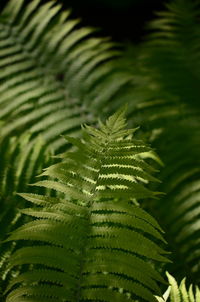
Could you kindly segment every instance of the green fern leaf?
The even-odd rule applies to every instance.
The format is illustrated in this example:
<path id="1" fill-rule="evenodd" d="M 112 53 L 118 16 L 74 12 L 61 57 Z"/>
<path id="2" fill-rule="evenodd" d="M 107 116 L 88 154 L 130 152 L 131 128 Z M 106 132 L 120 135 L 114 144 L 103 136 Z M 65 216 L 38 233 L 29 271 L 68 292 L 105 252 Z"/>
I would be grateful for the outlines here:
<path id="1" fill-rule="evenodd" d="M 18 266 L 22 272 L 12 280 L 7 289 L 7 302 L 28 301 L 81 301 L 133 301 L 138 298 L 150 302 L 155 300 L 154 294 L 159 292 L 158 282 L 163 282 L 162 276 L 151 266 L 150 261 L 168 261 L 165 257 L 166 252 L 161 247 L 164 242 L 159 225 L 149 214 L 133 203 L 134 199 L 152 198 L 155 194 L 146 187 L 149 181 L 156 181 L 149 175 L 149 169 L 145 169 L 145 162 L 142 158 L 143 152 L 147 152 L 151 149 L 142 142 L 130 137 L 135 130 L 125 130 L 126 122 L 124 116 L 124 110 L 120 110 L 108 119 L 105 125 L 100 122 L 100 129 L 92 128 L 87 126 L 83 127 L 83 139 L 67 139 L 77 147 L 73 152 L 68 152 L 62 155 L 63 161 L 46 169 L 42 175 L 54 180 L 43 180 L 35 184 L 61 192 L 61 198 L 55 198 L 34 194 L 20 194 L 27 200 L 33 203 L 35 207 L 24 210 L 21 212 L 35 219 L 19 228 L 10 235 L 7 241 L 26 241 L 25 246 L 17 249 L 13 254 L 8 264 L 8 270 Z M 138 176 L 137 169 L 144 173 Z"/>
<path id="2" fill-rule="evenodd" d="M 61 11 L 61 6 L 52 1 L 42 4 L 39 0 L 27 1 L 19 1 L 11 0 L 0 15 L 0 63 L 1 71 L 0 78 L 2 82 L 0 89 L 0 117 L 5 123 L 1 131 L 2 140 L 6 136 L 20 133 L 25 129 L 33 134 L 33 140 L 38 135 L 42 135 L 47 144 L 51 144 L 51 149 L 58 150 L 67 142 L 58 135 L 78 132 L 82 123 L 96 121 L 97 111 L 115 97 L 112 108 L 119 106 L 116 96 L 130 81 L 132 77 L 123 67 L 118 64 L 118 58 L 121 54 L 115 44 L 104 38 L 91 38 L 94 30 L 90 28 L 79 28 L 79 20 L 69 20 L 70 11 Z"/>
<path id="3" fill-rule="evenodd" d="M 6 139 L 1 143 L 0 156 L 0 234 L 0 295 L 6 285 L 8 278 L 8 272 L 6 269 L 6 263 L 8 260 L 12 251 L 15 247 L 15 243 L 4 243 L 2 242 L 6 237 L 8 233 L 24 222 L 24 218 L 17 208 L 25 206 L 25 200 L 20 200 L 19 196 L 15 196 L 17 191 L 22 191 L 29 192 L 30 190 L 27 184 L 33 181 L 36 173 L 40 173 L 44 165 L 50 164 L 50 153 L 47 149 L 41 137 L 37 139 L 36 143 L 33 145 L 30 141 L 30 134 L 25 134 L 19 137 L 13 137 Z M 35 190 L 33 191 L 37 192 L 39 191 Z"/>
<path id="4" fill-rule="evenodd" d="M 174 277 L 167 273 L 167 277 L 170 285 L 167 291 L 166 292 L 163 296 L 163 298 L 159 297 L 156 297 L 158 302 L 164 302 L 168 301 L 173 302 L 198 302 L 199 300 L 199 288 L 196 286 L 195 290 L 193 290 L 192 285 L 190 285 L 189 290 L 190 291 L 187 291 L 186 284 L 185 285 L 186 279 L 185 277 L 181 282 L 179 286 L 178 286 L 177 282 Z"/>
<path id="5" fill-rule="evenodd" d="M 151 143 L 158 151 L 164 163 L 166 168 L 162 170 L 160 178 L 163 182 L 156 189 L 166 193 L 161 203 L 155 201 L 150 209 L 167 234 L 167 240 L 173 253 L 172 254 L 173 265 L 165 268 L 170 271 L 180 280 L 186 275 L 190 282 L 198 284 L 200 280 L 199 269 L 200 265 L 199 238 L 200 233 L 199 222 L 200 213 L 199 208 L 199 154 L 200 150 L 199 137 L 200 133 L 199 114 L 199 38 L 199 1 L 181 0 L 174 0 L 169 3 L 166 10 L 158 13 L 158 18 L 154 19 L 149 25 L 151 32 L 143 46 L 139 48 L 138 63 L 132 63 L 132 73 L 137 76 L 138 87 L 135 92 L 135 96 L 138 100 L 134 100 L 131 109 L 134 115 L 146 121 L 146 128 L 149 132 Z"/>

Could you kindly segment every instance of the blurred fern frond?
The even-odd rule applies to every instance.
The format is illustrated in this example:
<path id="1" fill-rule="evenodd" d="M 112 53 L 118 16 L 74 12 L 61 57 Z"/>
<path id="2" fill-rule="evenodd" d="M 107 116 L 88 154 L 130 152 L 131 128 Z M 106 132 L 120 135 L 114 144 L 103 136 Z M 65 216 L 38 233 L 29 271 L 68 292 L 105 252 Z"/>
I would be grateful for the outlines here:
<path id="1" fill-rule="evenodd" d="M 128 62 L 133 62 L 129 67 L 136 76 L 138 85 L 135 90 L 138 101 L 132 103 L 130 117 L 132 113 L 145 127 L 145 133 L 149 133 L 149 138 L 163 160 L 165 167 L 161 172 L 162 183 L 157 189 L 167 193 L 160 203 L 155 201 L 151 209 L 150 209 L 165 230 L 172 254 L 174 262 L 168 269 L 180 281 L 186 274 L 191 283 L 199 283 L 200 279 L 199 269 L 200 265 L 199 248 L 199 191 L 198 187 L 199 177 L 199 156 L 200 152 L 199 137 L 200 132 L 199 107 L 199 49 L 200 41 L 198 33 L 200 28 L 199 19 L 200 12 L 199 1 L 176 0 L 170 2 L 167 6 L 167 10 L 158 14 L 158 18 L 152 21 L 149 27 L 152 31 L 148 38 L 138 50 L 130 50 Z M 137 62 L 135 63 L 131 57 L 132 53 L 136 54 Z"/>
<path id="2" fill-rule="evenodd" d="M 0 89 L 0 119 L 5 122 L 1 132 L 2 138 L 28 129 L 35 136 L 39 134 L 56 150 L 66 143 L 59 135 L 77 131 L 82 123 L 96 121 L 95 114 L 99 109 L 105 107 L 103 111 L 107 111 L 106 107 L 107 101 L 111 102 L 113 97 L 130 81 L 131 77 L 116 61 L 120 54 L 115 44 L 104 38 L 93 38 L 94 32 L 91 28 L 80 28 L 78 20 L 69 20 L 70 11 L 61 11 L 61 6 L 52 1 L 42 5 L 36 0 L 29 2 L 19 1 L 11 0 L 0 15 L 0 59 L 1 73 L 0 78 L 2 82 Z M 113 107 L 118 106 L 113 103 Z"/>
<path id="3" fill-rule="evenodd" d="M 199 107 L 200 90 L 199 88 L 200 74 L 199 70 L 200 64 L 200 57 L 199 53 L 200 49 L 200 43 L 199 39 L 200 29 L 200 25 L 199 21 L 200 15 L 200 4 L 198 0 L 191 1 L 185 0 L 174 0 L 167 4 L 166 5 L 166 10 L 157 14 L 157 18 L 151 22 L 148 26 L 152 33 L 148 36 L 148 41 L 145 45 L 146 49 L 146 65 L 153 71 L 151 76 L 167 91 L 173 95 L 177 95 L 180 101 L 190 105 Z"/>
<path id="4" fill-rule="evenodd" d="M 2 292 L 7 283 L 7 274 L 6 265 L 9 260 L 11 253 L 15 246 L 15 244 L 5 243 L 3 241 L 8 233 L 9 233 L 23 223 L 24 219 L 19 211 L 19 208 L 24 207 L 26 203 L 19 198 L 15 193 L 19 191 L 29 192 L 30 190 L 29 183 L 33 182 L 37 173 L 41 173 L 43 167 L 50 164 L 52 161 L 50 157 L 51 153 L 46 147 L 42 138 L 38 137 L 34 144 L 31 143 L 30 134 L 25 134 L 19 137 L 13 137 L 6 139 L 1 143 L 0 154 L 0 298 L 2 299 Z M 34 191 L 38 193 L 38 190 Z"/>

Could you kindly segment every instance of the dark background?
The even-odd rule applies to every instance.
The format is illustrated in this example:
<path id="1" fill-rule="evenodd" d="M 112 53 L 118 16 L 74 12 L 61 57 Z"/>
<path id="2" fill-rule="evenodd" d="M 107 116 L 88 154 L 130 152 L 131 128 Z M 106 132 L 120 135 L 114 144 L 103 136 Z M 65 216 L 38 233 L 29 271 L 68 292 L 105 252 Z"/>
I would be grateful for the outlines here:
<path id="1" fill-rule="evenodd" d="M 140 42 L 143 38 L 146 32 L 146 28 L 145 27 L 148 21 L 152 19 L 155 15 L 154 12 L 164 9 L 164 3 L 168 1 L 160 0 L 55 0 L 55 1 L 63 4 L 64 8 L 72 8 L 72 17 L 78 18 L 82 18 L 82 24 L 100 28 L 101 30 L 101 35 L 107 36 L 111 36 L 115 41 L 123 42 L 125 41 Z M 0 0 L 0 9 L 9 1 L 7 0 Z M 42 0 L 43 3 L 49 0 Z M 27 4 L 30 1 L 26 0 Z"/>
<path id="2" fill-rule="evenodd" d="M 74 17 L 81 17 L 84 25 L 88 25 L 101 28 L 102 30 L 102 34 L 106 36 L 110 36 L 116 41 L 121 41 L 119 42 L 127 41 L 140 42 L 144 36 L 146 32 L 145 26 L 148 21 L 152 19 L 155 15 L 155 11 L 163 10 L 165 1 L 161 0 L 59 0 L 59 2 L 63 3 L 64 7 L 68 8 L 71 7 Z"/>
<path id="3" fill-rule="evenodd" d="M 59 2 L 63 3 L 66 8 L 71 7 L 73 12 L 73 17 L 81 17 L 84 25 L 88 25 L 101 28 L 104 35 L 108 36 L 112 36 L 114 40 L 122 42 L 127 40 L 135 42 L 140 42 L 145 34 L 146 30 L 145 27 L 146 23 L 150 20 L 155 16 L 155 11 L 163 10 L 165 1 L 161 0 L 60 0 Z"/>

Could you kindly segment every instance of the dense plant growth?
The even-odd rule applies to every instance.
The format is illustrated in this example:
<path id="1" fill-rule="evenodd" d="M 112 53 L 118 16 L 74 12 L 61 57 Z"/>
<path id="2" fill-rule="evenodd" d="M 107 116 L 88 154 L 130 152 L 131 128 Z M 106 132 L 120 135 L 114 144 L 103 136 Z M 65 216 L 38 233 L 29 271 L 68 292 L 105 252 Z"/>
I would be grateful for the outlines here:
<path id="1" fill-rule="evenodd" d="M 70 19 L 70 11 L 65 11 L 54 1 L 43 3 L 39 0 L 28 1 L 20 0 L 10 0 L 0 14 L 0 235 L 0 299 L 7 302 L 102 301 L 153 301 L 200 302 L 199 284 L 200 280 L 200 210 L 199 202 L 200 190 L 200 140 L 199 100 L 200 60 L 200 5 L 199 1 L 183 0 L 172 0 L 148 26 L 150 34 L 139 46 L 119 45 L 106 38 L 99 38 L 94 29 L 81 27 L 79 20 Z M 126 103 L 127 126 L 135 130 L 127 130 L 123 108 Z M 42 180 L 36 180 L 39 174 Z"/>

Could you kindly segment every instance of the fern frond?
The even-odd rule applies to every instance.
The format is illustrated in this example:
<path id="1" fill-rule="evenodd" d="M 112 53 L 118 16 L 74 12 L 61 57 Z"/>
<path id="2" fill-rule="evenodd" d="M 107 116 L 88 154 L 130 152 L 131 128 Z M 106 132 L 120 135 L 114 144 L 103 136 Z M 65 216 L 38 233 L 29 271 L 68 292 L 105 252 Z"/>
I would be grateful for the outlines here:
<path id="1" fill-rule="evenodd" d="M 160 16 L 157 20 L 153 21 L 150 27 L 155 31 L 150 35 L 150 39 L 146 44 L 146 60 L 143 67 L 147 73 L 151 71 L 150 83 L 154 88 L 153 98 L 157 98 L 161 90 L 163 93 L 161 104 L 168 104 L 172 113 L 171 117 L 159 103 L 156 108 L 156 102 L 149 100 L 145 101 L 141 112 L 152 115 L 154 120 L 150 126 L 153 130 L 152 135 L 153 146 L 155 146 L 166 165 L 166 168 L 161 175 L 163 183 L 159 189 L 167 193 L 163 201 L 162 205 L 156 204 L 153 212 L 162 224 L 163 228 L 168 231 L 168 240 L 174 253 L 174 264 L 170 269 L 179 279 L 184 277 L 181 267 L 184 265 L 184 272 L 190 280 L 190 282 L 199 282 L 199 259 L 198 255 L 199 245 L 198 239 L 199 235 L 198 190 L 193 191 L 193 203 L 190 197 L 189 188 L 195 183 L 199 181 L 199 157 L 200 147 L 198 138 L 200 126 L 199 121 L 199 110 L 198 99 L 199 97 L 198 60 L 199 39 L 197 34 L 199 26 L 198 20 L 199 12 L 199 8 L 198 1 L 174 1 L 167 5 L 168 10 L 159 14 Z M 161 109 L 164 112 L 166 124 L 161 120 L 164 114 L 160 114 Z M 188 198 L 182 198 L 182 192 L 188 192 Z M 187 203 L 187 210 L 180 212 L 184 207 L 184 203 Z M 148 104 L 152 105 L 151 112 L 148 108 Z M 171 106 L 168 101 L 172 97 Z M 167 211 L 170 215 L 165 215 Z"/>
<path id="2" fill-rule="evenodd" d="M 19 133 L 25 128 L 33 133 L 33 137 L 42 134 L 47 143 L 51 143 L 51 148 L 58 149 L 66 143 L 64 139 L 59 137 L 60 134 L 76 133 L 82 123 L 96 121 L 96 114 L 101 107 L 115 97 L 116 103 L 111 107 L 115 108 L 119 105 L 116 96 L 130 81 L 132 77 L 118 62 L 119 52 L 117 47 L 107 39 L 90 37 L 95 31 L 89 28 L 79 28 L 79 20 L 69 20 L 70 12 L 61 11 L 59 5 L 52 1 L 42 5 L 39 0 L 34 0 L 29 3 L 20 1 L 15 5 L 16 0 L 11 0 L 0 16 L 0 54 L 1 78 L 2 84 L 0 88 L 0 119 L 6 122 L 0 133 L 3 138 L 9 135 Z"/>
<path id="3" fill-rule="evenodd" d="M 198 284 L 199 280 L 199 269 L 200 265 L 199 248 L 199 236 L 200 232 L 199 225 L 199 219 L 200 215 L 199 208 L 199 154 L 200 147 L 198 137 L 199 132 L 198 128 L 194 127 L 196 136 L 191 136 L 190 126 L 184 131 L 177 132 L 177 140 L 180 148 L 175 151 L 177 143 L 171 144 L 172 145 L 167 147 L 163 141 L 163 148 L 170 153 L 173 152 L 173 156 L 165 156 L 166 168 L 161 175 L 164 185 L 160 185 L 160 190 L 164 190 L 167 193 L 163 200 L 162 206 L 157 203 L 155 206 L 155 212 L 157 206 L 157 212 L 160 218 L 159 219 L 163 222 L 162 226 L 168 230 L 167 240 L 176 252 L 172 256 L 174 264 L 172 268 L 171 268 L 176 277 L 182 278 L 183 273 L 180 268 L 184 265 L 184 272 L 191 281 Z M 170 215 L 165 215 L 167 210 Z M 189 144 L 185 144 L 186 140 Z M 164 151 L 160 154 L 164 155 Z"/>
<path id="4" fill-rule="evenodd" d="M 31 216 L 35 219 L 19 228 L 10 235 L 7 241 L 26 241 L 25 246 L 15 251 L 8 264 L 8 269 L 15 267 L 21 267 L 21 273 L 13 279 L 7 289 L 7 302 L 25 301 L 29 299 L 33 301 L 86 301 L 131 301 L 138 298 L 148 301 L 155 301 L 154 294 L 159 292 L 158 282 L 163 282 L 162 276 L 151 266 L 150 261 L 167 261 L 165 257 L 166 252 L 161 247 L 164 242 L 161 229 L 153 217 L 134 204 L 134 199 L 155 198 L 156 194 L 146 187 L 149 181 L 156 181 L 149 174 L 149 167 L 142 158 L 142 153 L 152 151 L 143 142 L 131 137 L 135 130 L 125 130 L 124 109 L 109 118 L 105 125 L 100 121 L 100 129 L 83 126 L 83 139 L 71 138 L 67 137 L 68 141 L 76 147 L 73 152 L 68 152 L 62 155 L 63 159 L 61 163 L 56 164 L 45 170 L 42 176 L 47 176 L 51 179 L 37 182 L 36 186 L 50 188 L 61 193 L 61 198 L 55 198 L 34 194 L 20 194 L 27 200 L 33 203 L 36 207 L 21 211 L 26 215 Z"/>
<path id="5" fill-rule="evenodd" d="M 132 71 L 137 77 L 138 86 L 135 92 L 135 96 L 138 100 L 133 102 L 130 110 L 137 118 L 138 123 L 143 120 L 147 121 L 144 125 L 149 134 L 150 141 L 159 153 L 165 165 L 165 169 L 162 170 L 160 178 L 163 182 L 156 189 L 167 193 L 161 203 L 155 201 L 153 207 L 147 208 L 157 219 L 167 234 L 167 240 L 173 253 L 172 254 L 173 265 L 166 268 L 176 276 L 178 282 L 186 275 L 190 282 L 199 284 L 199 230 L 199 192 L 198 185 L 191 194 L 189 189 L 199 182 L 199 155 L 200 151 L 199 138 L 199 72 L 198 68 L 199 62 L 199 38 L 198 34 L 199 28 L 199 1 L 176 0 L 167 5 L 167 10 L 158 14 L 158 18 L 150 24 L 151 33 L 147 40 L 139 50 L 138 63 L 132 63 Z M 182 196 L 185 191 L 185 197 Z"/>
<path id="6" fill-rule="evenodd" d="M 157 18 L 150 23 L 149 28 L 152 32 L 149 36 L 149 40 L 146 44 L 146 65 L 153 71 L 151 76 L 167 91 L 173 95 L 179 96 L 181 101 L 190 105 L 194 104 L 199 108 L 199 98 L 200 94 L 199 87 L 200 74 L 199 71 L 200 59 L 199 55 L 200 45 L 199 37 L 200 29 L 199 21 L 200 13 L 198 0 L 191 1 L 185 0 L 175 0 L 165 5 L 167 10 L 157 13 Z"/>
<path id="7" fill-rule="evenodd" d="M 0 241 L 1 239 L 0 248 L 0 295 L 7 281 L 7 277 L 6 263 L 8 260 L 12 251 L 15 247 L 15 244 L 3 243 L 2 242 L 6 237 L 9 232 L 10 232 L 24 222 L 24 217 L 19 213 L 18 208 L 25 206 L 25 201 L 21 200 L 15 193 L 20 190 L 27 192 L 31 190 L 28 187 L 28 183 L 33 181 L 36 173 L 39 173 L 44 166 L 45 165 L 50 163 L 50 152 L 46 150 L 46 146 L 41 138 L 38 139 L 35 145 L 32 145 L 29 134 L 25 134 L 19 138 L 13 137 L 6 140 L 1 144 L 0 155 Z"/>
<path id="8" fill-rule="evenodd" d="M 188 276 L 192 272 L 195 279 L 199 281 L 199 232 L 198 181 L 199 171 L 196 167 L 199 162 L 199 113 L 198 108 L 199 88 L 198 19 L 199 13 L 198 2 L 187 0 L 177 0 L 170 4 L 168 12 L 161 13 L 159 19 L 152 23 L 151 28 L 156 31 L 152 35 L 134 66 L 134 75 L 119 57 L 119 53 L 109 40 L 90 37 L 94 32 L 89 28 L 79 28 L 79 20 L 69 20 L 70 12 L 61 12 L 60 6 L 52 2 L 43 5 L 37 0 L 30 2 L 12 0 L 0 16 L 0 63 L 1 71 L 0 78 L 2 83 L 0 89 L 0 117 L 2 121 L 1 136 L 1 146 L 6 145 L 7 136 L 19 135 L 28 129 L 31 133 L 32 146 L 36 143 L 38 135 L 42 135 L 46 143 L 57 152 L 67 143 L 59 134 L 78 136 L 81 123 L 96 123 L 98 113 L 106 114 L 126 102 L 129 106 L 129 124 L 143 124 L 148 137 L 159 152 L 167 167 L 160 178 L 165 182 L 156 190 L 167 192 L 167 197 L 163 199 L 162 205 L 164 210 L 160 210 L 160 202 L 155 204 L 153 210 L 162 225 L 168 232 L 172 248 L 178 250 L 174 267 L 186 263 Z M 128 150 L 132 143 L 127 139 L 126 144 L 118 142 L 110 148 L 111 155 L 102 170 L 101 184 L 98 188 L 98 193 L 106 198 L 124 196 L 130 197 L 134 190 L 134 198 L 147 198 L 156 196 L 144 185 L 156 180 L 152 175 L 151 168 L 144 160 L 145 153 L 150 155 L 149 149 L 140 142 L 134 141 L 135 148 Z M 37 183 L 39 187 L 52 189 L 60 196 L 72 197 L 80 202 L 80 206 L 89 202 L 88 198 L 96 168 L 96 161 L 77 151 L 64 155 L 63 166 L 55 165 L 42 174 L 55 178 Z M 103 134 L 96 132 L 91 153 L 100 148 L 99 143 Z M 68 138 L 68 142 L 86 150 L 83 141 Z M 36 204 L 45 205 L 48 200 L 41 196 L 36 199 L 32 198 Z M 78 163 L 80 171 L 85 177 L 74 174 L 74 160 Z M 194 185 L 195 189 L 192 193 L 182 198 L 182 194 Z M 15 189 L 12 185 L 7 188 L 12 196 Z M 192 100 L 196 106 L 195 111 L 187 100 Z M 84 161 L 88 161 L 89 169 L 81 166 Z M 113 223 L 117 223 L 119 218 L 116 214 L 113 218 Z M 70 186 L 66 188 L 65 184 L 70 178 Z M 179 216 L 170 215 L 172 209 Z M 28 191 L 21 186 L 16 190 Z M 186 136 L 184 123 L 188 127 Z M 31 180 L 27 176 L 25 185 Z M 24 161 L 29 164 L 25 153 Z M 132 227 L 131 222 L 127 220 L 128 226 Z M 19 176 L 23 170 L 18 169 Z M 52 218 L 58 214 L 51 213 Z M 77 192 L 76 186 L 81 187 Z M 11 171 L 9 178 L 13 178 Z M 33 211 L 33 215 L 40 215 Z M 134 158 L 129 157 L 134 153 Z M 118 168 L 115 174 L 116 164 Z"/>
<path id="9" fill-rule="evenodd" d="M 174 277 L 172 276 L 168 273 L 166 273 L 170 285 L 168 289 L 163 296 L 163 298 L 159 297 L 156 297 L 159 302 L 163 302 L 167 301 L 174 302 L 198 302 L 200 298 L 200 291 L 197 285 L 196 287 L 195 288 L 194 290 L 193 285 L 190 285 L 189 290 L 187 290 L 186 285 L 186 278 L 184 278 L 181 282 L 179 286 L 178 285 Z"/>

